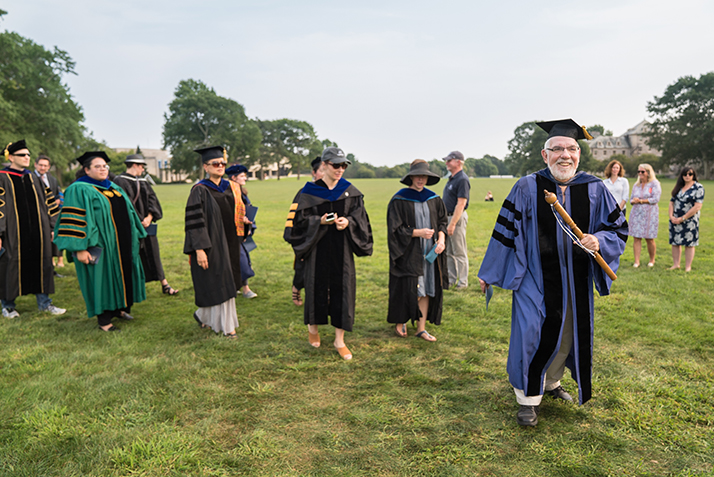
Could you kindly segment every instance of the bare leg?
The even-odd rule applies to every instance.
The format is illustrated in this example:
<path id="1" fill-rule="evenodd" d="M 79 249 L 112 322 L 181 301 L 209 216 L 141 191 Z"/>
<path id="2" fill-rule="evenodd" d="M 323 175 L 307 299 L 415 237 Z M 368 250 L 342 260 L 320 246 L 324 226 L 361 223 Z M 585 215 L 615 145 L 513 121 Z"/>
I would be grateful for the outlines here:
<path id="1" fill-rule="evenodd" d="M 673 266 L 669 269 L 672 270 L 679 269 L 680 267 L 681 255 L 681 246 L 676 245 L 672 245 L 672 250 Z"/>
<path id="2" fill-rule="evenodd" d="M 418 322 L 417 329 L 417 333 L 425 330 L 425 325 L 428 312 L 429 298 L 428 296 L 418 297 L 418 304 L 421 314 L 421 316 Z"/>
<path id="3" fill-rule="evenodd" d="M 420 337 L 428 341 L 436 341 L 436 338 L 429 334 L 425 329 L 425 325 L 427 317 L 429 304 L 429 299 L 428 295 L 423 297 L 419 297 L 418 302 L 419 307 L 421 314 L 421 316 L 418 322 L 417 331 L 416 336 Z"/>
<path id="4" fill-rule="evenodd" d="M 335 339 L 334 344 L 337 348 L 341 348 L 345 346 L 344 339 L 344 329 L 336 328 L 335 329 Z"/>
<path id="5" fill-rule="evenodd" d="M 639 266 L 640 262 L 641 248 L 641 238 L 634 238 L 633 244 L 634 260 L 634 265 L 635 267 Z"/>
<path id="6" fill-rule="evenodd" d="M 647 248 L 649 256 L 649 264 L 650 264 L 654 265 L 655 261 L 656 251 L 656 244 L 654 239 L 646 239 Z"/>
<path id="7" fill-rule="evenodd" d="M 350 351 L 346 346 L 344 342 L 344 329 L 335 328 L 335 338 L 334 345 L 341 357 L 346 360 L 352 360 L 352 355 Z"/>
<path id="8" fill-rule="evenodd" d="M 693 260 L 695 253 L 695 247 L 685 247 L 685 272 L 687 272 L 691 271 L 691 268 Z"/>

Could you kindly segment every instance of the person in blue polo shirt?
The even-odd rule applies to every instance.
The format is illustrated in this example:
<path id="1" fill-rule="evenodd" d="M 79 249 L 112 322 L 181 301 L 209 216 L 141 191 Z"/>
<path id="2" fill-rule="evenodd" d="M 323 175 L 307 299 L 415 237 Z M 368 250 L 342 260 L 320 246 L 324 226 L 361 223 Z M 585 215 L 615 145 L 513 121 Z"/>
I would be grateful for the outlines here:
<path id="1" fill-rule="evenodd" d="M 447 169 L 451 175 L 448 182 L 443 191 L 443 199 L 449 220 L 447 231 L 447 264 L 449 279 L 449 284 L 456 284 L 456 289 L 461 290 L 467 288 L 469 267 L 466 243 L 466 230 L 468 222 L 468 215 L 465 211 L 468 207 L 470 191 L 470 183 L 468 177 L 463 170 L 464 156 L 460 151 L 453 151 L 444 158 Z"/>

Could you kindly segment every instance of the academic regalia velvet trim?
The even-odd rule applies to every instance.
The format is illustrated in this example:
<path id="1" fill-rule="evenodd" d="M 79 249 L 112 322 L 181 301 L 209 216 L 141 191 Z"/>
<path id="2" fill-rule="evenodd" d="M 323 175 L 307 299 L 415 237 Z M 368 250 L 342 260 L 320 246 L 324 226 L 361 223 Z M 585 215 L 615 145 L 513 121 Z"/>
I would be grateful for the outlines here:
<path id="1" fill-rule="evenodd" d="M 424 189 L 420 192 L 406 187 L 395 194 L 390 201 L 387 214 L 389 254 L 390 258 L 389 303 L 387 321 L 391 323 L 402 323 L 418 321 L 420 317 L 418 305 L 418 278 L 424 274 L 424 255 L 419 237 L 412 237 L 412 233 L 415 228 L 415 202 L 426 202 L 429 209 L 430 227 L 435 230 L 434 241 L 438 240 L 439 232 L 447 233 L 448 219 L 445 206 L 441 198 L 430 190 Z M 435 296 L 430 298 L 426 320 L 438 326 L 441 322 L 443 299 L 443 288 L 448 286 L 448 272 L 445 259 L 446 255 L 444 250 L 436 259 L 434 268 L 435 278 Z"/>
<path id="2" fill-rule="evenodd" d="M 507 369 L 510 383 L 528 396 L 542 395 L 545 372 L 557 353 L 560 343 L 569 293 L 573 301 L 573 345 L 566 364 L 578 385 L 581 404 L 589 400 L 592 392 L 593 312 L 593 283 L 601 296 L 608 295 L 611 281 L 594 260 L 571 241 L 557 225 L 550 206 L 545 202 L 543 189 L 555 192 L 559 201 L 582 231 L 597 236 L 600 246 L 599 253 L 615 272 L 626 243 L 627 223 L 617 204 L 600 179 L 585 173 L 578 173 L 567 185 L 565 197 L 547 168 L 519 180 L 504 201 L 478 275 L 486 283 L 513 291 L 511 336 Z"/>
<path id="3" fill-rule="evenodd" d="M 97 264 L 93 265 L 74 261 L 78 281 L 86 304 L 88 317 L 128 307 L 145 299 L 145 277 L 139 254 L 140 239 L 145 237 L 146 233 L 126 193 L 110 181 L 96 181 L 84 175 L 65 190 L 65 201 L 55 231 L 54 241 L 60 249 L 76 252 L 86 250 L 91 247 L 102 248 L 102 254 Z"/>
<path id="4" fill-rule="evenodd" d="M 0 258 L 0 299 L 11 300 L 22 295 L 41 293 L 49 294 L 54 293 L 51 232 L 56 220 L 58 209 L 54 196 L 38 176 L 27 170 L 19 171 L 9 168 L 0 171 L 0 236 L 5 252 Z"/>
<path id="5" fill-rule="evenodd" d="M 327 324 L 329 315 L 333 326 L 349 331 L 353 330 L 356 288 L 355 270 L 353 254 L 359 256 L 367 256 L 372 254 L 373 238 L 368 216 L 364 206 L 362 193 L 345 179 L 340 179 L 333 190 L 328 189 L 324 182 L 307 183 L 291 205 L 283 238 L 293 246 L 297 260 L 304 259 L 304 276 L 306 293 L 304 303 L 305 324 Z M 334 212 L 341 217 L 346 217 L 350 222 L 344 231 L 337 231 L 335 225 L 320 225 L 321 217 L 327 212 Z"/>
<path id="6" fill-rule="evenodd" d="M 195 302 L 197 307 L 209 307 L 218 305 L 236 296 L 237 287 L 235 282 L 231 264 L 231 256 L 224 228 L 224 222 L 219 205 L 213 197 L 208 187 L 199 183 L 192 188 L 185 208 L 185 239 L 183 253 L 190 255 L 190 265 L 195 295 Z M 207 253 L 208 269 L 204 270 L 196 263 L 196 250 L 203 250 Z"/>

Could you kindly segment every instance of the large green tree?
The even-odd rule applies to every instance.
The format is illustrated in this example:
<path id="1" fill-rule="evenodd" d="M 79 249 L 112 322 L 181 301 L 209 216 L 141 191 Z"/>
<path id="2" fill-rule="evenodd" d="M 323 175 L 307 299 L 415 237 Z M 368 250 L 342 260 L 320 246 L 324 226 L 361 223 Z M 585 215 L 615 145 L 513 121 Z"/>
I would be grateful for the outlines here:
<path id="1" fill-rule="evenodd" d="M 539 127 L 538 127 L 534 121 L 524 123 L 517 127 L 514 132 L 514 136 L 508 143 L 509 152 L 504 161 L 509 168 L 512 174 L 522 176 L 543 169 L 545 166 L 541 153 L 547 137 L 547 133 Z M 578 171 L 595 171 L 600 167 L 600 163 L 593 158 L 591 151 L 586 142 L 582 140 L 578 142 L 581 148 L 580 161 Z"/>
<path id="2" fill-rule="evenodd" d="M 169 112 L 164 114 L 163 139 L 164 147 L 170 149 L 173 156 L 171 166 L 174 171 L 179 173 L 200 174 L 200 160 L 193 150 L 204 146 L 217 145 L 226 146 L 229 161 L 238 161 L 250 164 L 255 161 L 261 141 L 261 131 L 257 124 L 246 116 L 243 106 L 234 100 L 220 96 L 214 90 L 198 80 L 189 79 L 180 81 L 174 93 L 174 98 L 169 105 Z"/>
<path id="3" fill-rule="evenodd" d="M 464 169 L 466 170 L 468 175 L 476 177 L 487 177 L 491 175 L 498 175 L 498 168 L 489 158 L 485 157 L 480 159 L 471 158 L 467 158 L 464 164 Z"/>
<path id="4" fill-rule="evenodd" d="M 547 138 L 547 133 L 532 121 L 523 123 L 514 130 L 514 137 L 508 141 L 508 145 L 509 153 L 504 160 L 512 174 L 522 176 L 544 168 L 544 163 L 541 155 L 541 151 Z"/>
<path id="5" fill-rule="evenodd" d="M 703 169 L 705 179 L 710 177 L 714 160 L 714 71 L 702 75 L 698 78 L 691 76 L 684 76 L 666 88 L 665 93 L 647 104 L 647 109 L 653 118 L 650 129 L 646 134 L 649 146 L 662 151 L 663 163 L 681 166 L 690 165 Z"/>
<path id="6" fill-rule="evenodd" d="M 85 140 L 83 123 L 84 117 L 81 108 L 71 97 L 68 86 L 61 80 L 65 74 L 75 74 L 75 65 L 68 53 L 56 47 L 49 50 L 14 32 L 5 31 L 0 34 L 0 146 L 24 138 L 34 156 L 45 154 L 51 157 L 58 171 L 62 172 L 77 154 Z"/>
<path id="7" fill-rule="evenodd" d="M 320 145 L 312 125 L 304 121 L 289 119 L 279 119 L 275 120 L 258 120 L 258 125 L 262 134 L 262 139 L 258 156 L 258 163 L 264 168 L 276 162 L 280 163 L 284 159 L 288 160 L 293 171 L 300 177 L 300 171 L 309 165 Z"/>

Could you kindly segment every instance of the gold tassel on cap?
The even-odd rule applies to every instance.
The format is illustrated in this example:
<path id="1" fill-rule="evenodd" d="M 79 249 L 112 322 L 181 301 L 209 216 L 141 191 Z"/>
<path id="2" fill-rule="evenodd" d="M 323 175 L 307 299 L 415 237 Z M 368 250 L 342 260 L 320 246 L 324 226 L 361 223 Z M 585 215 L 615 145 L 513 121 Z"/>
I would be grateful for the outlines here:
<path id="1" fill-rule="evenodd" d="M 582 132 L 583 130 L 584 135 L 587 140 L 592 140 L 593 138 L 588 131 L 587 131 L 585 126 L 581 126 Z"/>
<path id="2" fill-rule="evenodd" d="M 226 164 L 228 160 L 227 152 L 226 148 L 223 148 L 223 157 L 225 162 L 226 160 Z"/>
<path id="3" fill-rule="evenodd" d="M 7 161 L 8 159 L 9 161 L 9 147 L 14 143 L 10 142 L 6 147 L 4 151 L 4 155 Z"/>

